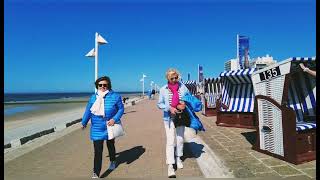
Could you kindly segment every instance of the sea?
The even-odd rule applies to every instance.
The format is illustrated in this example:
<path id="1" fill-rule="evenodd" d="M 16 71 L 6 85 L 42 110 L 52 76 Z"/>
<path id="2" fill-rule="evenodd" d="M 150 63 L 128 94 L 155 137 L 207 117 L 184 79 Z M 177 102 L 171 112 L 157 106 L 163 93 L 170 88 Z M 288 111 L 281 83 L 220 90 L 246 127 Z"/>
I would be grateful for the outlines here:
<path id="1" fill-rule="evenodd" d="M 70 102 L 74 100 L 81 99 L 85 102 L 86 102 L 93 93 L 91 92 L 81 92 L 71 93 L 67 92 L 69 93 L 5 93 L 4 96 L 4 113 L 5 117 L 29 111 L 34 111 L 43 107 L 43 105 L 39 103 L 31 103 L 34 102 L 44 102 L 52 100 L 66 100 Z M 123 97 L 121 98 L 128 97 L 132 97 L 139 96 L 143 93 L 139 92 L 117 92 Z"/>

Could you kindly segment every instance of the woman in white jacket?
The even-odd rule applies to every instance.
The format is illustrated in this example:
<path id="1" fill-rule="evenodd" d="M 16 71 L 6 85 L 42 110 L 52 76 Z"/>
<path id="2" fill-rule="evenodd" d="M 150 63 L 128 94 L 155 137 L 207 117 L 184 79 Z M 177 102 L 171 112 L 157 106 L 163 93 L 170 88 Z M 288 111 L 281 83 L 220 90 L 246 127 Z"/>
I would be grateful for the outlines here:
<path id="1" fill-rule="evenodd" d="M 163 115 L 164 124 L 166 135 L 167 142 L 166 145 L 166 162 L 168 165 L 168 177 L 175 177 L 175 172 L 173 168 L 173 164 L 177 164 L 177 168 L 181 169 L 183 166 L 181 158 L 183 155 L 184 132 L 185 126 L 181 126 L 175 127 L 173 121 L 173 119 L 177 112 L 185 107 L 185 105 L 178 105 L 182 97 L 189 92 L 189 91 L 185 85 L 179 82 L 180 76 L 179 72 L 175 69 L 169 68 L 166 73 L 166 78 L 169 82 L 161 88 L 159 95 L 158 107 L 163 110 L 164 114 Z M 176 145 L 176 153 L 173 151 Z M 174 143 L 176 139 L 176 144 Z"/>

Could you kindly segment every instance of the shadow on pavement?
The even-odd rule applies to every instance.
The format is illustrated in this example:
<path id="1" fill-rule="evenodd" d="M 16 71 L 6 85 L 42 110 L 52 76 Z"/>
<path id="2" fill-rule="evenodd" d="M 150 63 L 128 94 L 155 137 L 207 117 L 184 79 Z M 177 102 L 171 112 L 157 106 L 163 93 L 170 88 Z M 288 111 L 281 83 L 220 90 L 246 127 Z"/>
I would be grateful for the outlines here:
<path id="1" fill-rule="evenodd" d="M 190 158 L 196 158 L 200 157 L 203 152 L 204 152 L 203 150 L 204 146 L 202 144 L 194 143 L 196 142 L 191 142 L 189 143 L 184 143 L 184 154 L 181 159 L 183 161 L 185 161 L 185 159 Z"/>
<path id="2" fill-rule="evenodd" d="M 251 145 L 254 145 L 256 140 L 256 131 L 252 131 L 254 132 L 245 132 L 241 133 Z"/>
<path id="3" fill-rule="evenodd" d="M 127 150 L 123 151 L 119 153 L 116 153 L 116 160 L 117 168 L 120 164 L 124 163 L 129 164 L 136 160 L 145 152 L 145 148 L 141 146 L 137 146 Z M 112 171 L 113 170 L 107 170 L 99 177 L 103 178 L 108 176 Z M 105 156 L 108 157 L 110 156 Z"/>
<path id="4" fill-rule="evenodd" d="M 132 113 L 137 111 L 132 110 L 134 111 L 123 112 L 125 113 L 122 114 Z"/>

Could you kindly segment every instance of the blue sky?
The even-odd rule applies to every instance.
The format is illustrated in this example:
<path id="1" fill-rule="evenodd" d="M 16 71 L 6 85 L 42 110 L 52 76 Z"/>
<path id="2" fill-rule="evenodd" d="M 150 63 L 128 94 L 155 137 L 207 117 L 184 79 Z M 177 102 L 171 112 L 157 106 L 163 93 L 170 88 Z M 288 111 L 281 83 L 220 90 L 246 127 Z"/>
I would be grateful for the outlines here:
<path id="1" fill-rule="evenodd" d="M 160 85 L 167 83 L 164 77 L 166 70 L 170 67 L 177 68 L 182 74 L 183 79 L 187 80 L 187 73 L 191 73 L 191 80 L 197 80 L 197 64 L 203 65 L 205 77 L 217 77 L 223 70 L 225 61 L 236 57 L 236 34 L 250 36 L 250 54 L 252 58 L 269 54 L 279 61 L 295 56 L 306 57 L 316 56 L 316 13 L 315 0 L 302 1 L 261 1 L 248 0 L 240 2 L 234 0 L 222 1 L 184 1 L 180 0 L 170 1 L 153 0 L 149 1 L 120 0 L 116 1 L 84 1 L 72 0 L 61 2 L 51 0 L 39 1 L 5 0 L 4 7 L 4 89 L 5 93 L 22 92 L 89 92 L 93 90 L 94 74 L 94 58 L 88 58 L 84 56 L 94 47 L 94 38 L 95 32 L 99 33 L 110 43 L 99 47 L 99 76 L 106 75 L 111 78 L 114 91 L 141 91 L 141 85 L 140 78 L 144 72 L 147 76 L 144 87 L 148 88 L 151 80 Z"/>

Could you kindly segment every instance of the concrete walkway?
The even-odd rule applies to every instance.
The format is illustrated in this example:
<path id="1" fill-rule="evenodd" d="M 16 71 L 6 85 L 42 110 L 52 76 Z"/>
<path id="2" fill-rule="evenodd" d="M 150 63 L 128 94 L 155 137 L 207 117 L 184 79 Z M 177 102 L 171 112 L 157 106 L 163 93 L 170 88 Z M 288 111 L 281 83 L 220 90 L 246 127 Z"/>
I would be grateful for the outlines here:
<path id="1" fill-rule="evenodd" d="M 166 140 L 161 111 L 156 108 L 156 100 L 145 100 L 133 106 L 126 108 L 125 113 L 122 119 L 126 135 L 116 140 L 117 161 L 118 166 L 113 172 L 107 171 L 109 163 L 108 152 L 105 144 L 104 146 L 103 166 L 101 172 L 102 178 L 148 178 L 167 177 L 167 167 L 165 163 L 165 146 Z M 90 126 L 84 130 L 78 129 L 62 137 L 33 150 L 5 163 L 4 168 L 4 176 L 6 180 L 13 179 L 67 179 L 74 178 L 87 179 L 91 178 L 93 165 L 93 146 L 89 138 Z M 184 162 L 184 169 L 180 169 L 176 171 L 177 177 L 203 177 L 195 158 L 191 152 L 188 144 L 186 144 Z"/>

